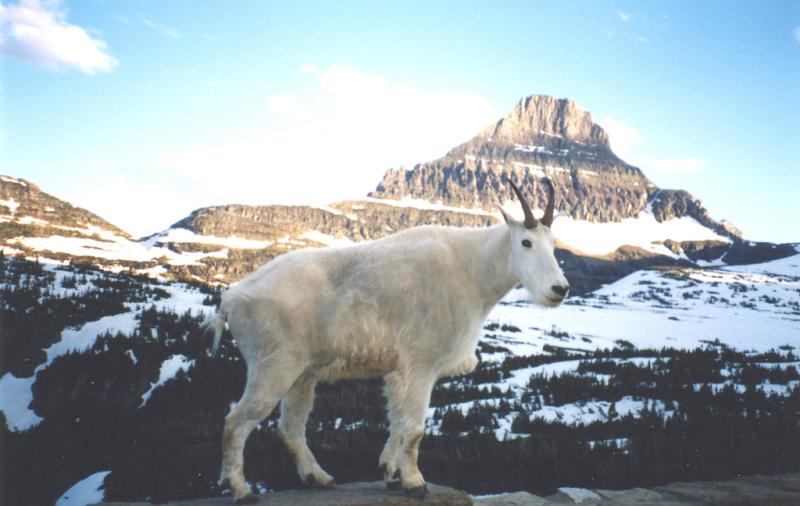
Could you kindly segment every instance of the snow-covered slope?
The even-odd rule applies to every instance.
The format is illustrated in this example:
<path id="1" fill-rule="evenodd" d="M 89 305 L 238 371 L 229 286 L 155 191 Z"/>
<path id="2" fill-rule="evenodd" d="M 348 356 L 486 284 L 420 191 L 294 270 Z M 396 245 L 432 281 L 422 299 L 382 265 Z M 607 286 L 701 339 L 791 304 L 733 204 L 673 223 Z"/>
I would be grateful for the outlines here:
<path id="1" fill-rule="evenodd" d="M 487 320 L 500 326 L 493 340 L 519 354 L 540 353 L 546 344 L 584 350 L 613 347 L 618 340 L 625 340 L 637 347 L 659 347 L 694 348 L 708 341 L 719 340 L 736 349 L 764 351 L 782 344 L 800 344 L 800 254 L 791 257 L 755 265 L 708 268 L 688 268 L 638 271 L 614 283 L 581 297 L 568 298 L 563 306 L 555 310 L 536 307 L 525 301 L 527 295 L 522 288 L 512 291 L 490 314 Z M 513 325 L 525 332 L 503 332 L 502 325 Z"/>
<path id="2" fill-rule="evenodd" d="M 673 218 L 659 222 L 649 209 L 641 212 L 635 217 L 616 222 L 599 223 L 573 219 L 567 216 L 558 216 L 554 222 L 553 228 L 560 242 L 570 248 L 591 255 L 607 255 L 624 246 L 634 246 L 653 253 L 677 258 L 681 256 L 664 246 L 664 242 L 669 240 L 677 242 L 692 241 L 716 241 L 731 243 L 730 238 L 722 236 L 701 224 L 693 218 L 688 216 Z"/>
<path id="3" fill-rule="evenodd" d="M 761 353 L 784 346 L 788 349 L 800 349 L 800 254 L 783 259 L 754 265 L 706 269 L 687 268 L 652 271 L 639 271 L 583 297 L 570 297 L 562 307 L 555 309 L 539 308 L 527 302 L 524 288 L 515 289 L 489 314 L 485 333 L 481 340 L 483 361 L 499 363 L 512 356 L 539 356 L 551 354 L 554 349 L 576 352 L 628 347 L 632 349 L 651 349 L 674 348 L 690 350 L 713 344 L 737 350 Z M 433 419 L 436 409 L 457 408 L 465 415 L 476 406 L 493 411 L 497 426 L 494 433 L 500 439 L 518 436 L 510 430 L 515 413 L 503 413 L 499 403 L 516 401 L 528 405 L 531 401 L 523 402 L 527 386 L 532 377 L 576 372 L 581 360 L 571 359 L 543 365 L 513 369 L 508 378 L 499 382 L 480 385 L 488 390 L 496 386 L 505 396 L 430 408 L 428 430 L 433 433 L 439 432 L 442 421 Z M 573 424 L 585 424 L 608 419 L 612 402 L 596 400 L 558 405 L 541 403 L 527 410 L 529 418 Z M 615 417 L 636 416 L 646 408 L 668 418 L 672 412 L 663 402 L 642 400 L 623 396 L 614 402 Z M 759 388 L 771 394 L 788 395 L 800 382 L 794 381 L 784 385 L 763 384 Z M 617 364 L 652 365 L 654 357 L 617 360 Z M 728 381 L 712 386 L 717 390 L 728 384 L 744 392 L 745 386 Z M 794 362 L 761 365 L 765 367 L 794 367 Z M 600 381 L 607 381 L 605 374 L 583 373 Z"/>
<path id="4" fill-rule="evenodd" d="M 59 340 L 45 349 L 45 360 L 37 365 L 32 375 L 19 378 L 7 371 L 0 379 L 0 411 L 4 413 L 9 430 L 16 431 L 27 430 L 41 423 L 42 419 L 29 407 L 33 399 L 33 389 L 38 374 L 48 368 L 59 357 L 72 353 L 81 353 L 93 347 L 100 334 L 130 334 L 136 329 L 144 309 L 172 310 L 180 314 L 190 311 L 198 316 L 207 314 L 214 310 L 202 302 L 206 296 L 197 289 L 181 283 L 145 285 L 142 292 L 149 294 L 144 300 L 125 304 L 125 311 L 88 322 L 75 328 L 63 328 Z M 65 288 L 65 281 L 70 275 L 69 269 L 51 261 L 42 264 L 43 270 L 54 273 L 54 281 L 48 292 L 49 296 L 64 297 L 75 296 L 105 282 L 107 276 L 101 272 L 86 275 L 84 283 L 73 288 Z M 153 390 L 164 384 L 181 369 L 186 369 L 191 366 L 190 362 L 182 361 L 181 356 L 177 356 L 163 366 L 158 378 L 154 378 L 150 389 L 142 399 L 142 404 L 146 403 Z M 0 288 L 14 288 L 0 283 Z M 130 356 L 131 360 L 136 362 L 136 356 Z"/>

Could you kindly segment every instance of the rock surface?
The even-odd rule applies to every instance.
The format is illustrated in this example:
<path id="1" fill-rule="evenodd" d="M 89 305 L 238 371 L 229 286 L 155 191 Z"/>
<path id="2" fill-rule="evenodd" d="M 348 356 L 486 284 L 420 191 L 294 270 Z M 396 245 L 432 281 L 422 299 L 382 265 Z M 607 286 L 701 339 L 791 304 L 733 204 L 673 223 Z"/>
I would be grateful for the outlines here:
<path id="1" fill-rule="evenodd" d="M 495 496 L 474 498 L 475 506 L 538 506 L 568 504 L 595 505 L 642 505 L 663 506 L 696 505 L 757 506 L 793 506 L 800 505 L 800 473 L 791 473 L 778 475 L 745 477 L 729 481 L 711 482 L 680 482 L 648 489 L 640 488 L 619 491 L 596 489 L 562 488 L 555 494 L 544 498 L 524 492 Z"/>
<path id="2" fill-rule="evenodd" d="M 709 482 L 680 482 L 652 488 L 637 488 L 619 491 L 598 489 L 593 490 L 565 487 L 549 497 L 541 497 L 525 492 L 518 492 L 473 498 L 466 493 L 447 487 L 427 484 L 431 493 L 423 500 L 412 499 L 402 492 L 385 490 L 383 482 L 365 482 L 344 484 L 331 491 L 305 490 L 288 490 L 261 496 L 259 504 L 274 506 L 302 505 L 307 506 L 463 506 L 539 506 L 572 504 L 621 506 L 627 505 L 678 506 L 694 505 L 759 506 L 800 506 L 800 472 L 779 475 L 745 477 L 727 481 Z M 174 501 L 167 504 L 171 506 L 218 506 L 236 504 L 230 497 Z M 109 502 L 101 506 L 149 506 L 149 503 Z"/>
<path id="3" fill-rule="evenodd" d="M 339 485 L 333 490 L 314 490 L 310 489 L 281 491 L 260 496 L 258 504 L 273 506 L 402 506 L 469 506 L 473 504 L 472 498 L 466 493 L 447 487 L 432 484 L 428 484 L 429 494 L 425 499 L 420 500 L 409 497 L 405 492 L 388 490 L 383 482 L 359 482 Z M 175 501 L 166 504 L 170 506 L 210 506 L 235 505 L 234 499 L 228 497 Z M 150 503 L 131 503 L 114 502 L 110 503 L 100 503 L 104 506 L 146 506 Z"/>

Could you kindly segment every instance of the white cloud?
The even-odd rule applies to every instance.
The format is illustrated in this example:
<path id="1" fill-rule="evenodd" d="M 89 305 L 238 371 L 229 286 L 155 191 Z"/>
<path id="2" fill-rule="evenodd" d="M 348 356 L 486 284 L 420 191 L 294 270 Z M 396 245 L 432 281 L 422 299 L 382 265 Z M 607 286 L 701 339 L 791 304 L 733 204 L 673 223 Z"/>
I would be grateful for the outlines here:
<path id="1" fill-rule="evenodd" d="M 210 42 L 218 44 L 225 42 L 225 39 L 219 36 L 210 33 L 204 32 L 203 34 L 202 32 L 202 37 L 209 42 Z"/>
<path id="2" fill-rule="evenodd" d="M 799 44 L 800 42 L 800 26 L 798 26 L 798 27 L 794 29 L 793 34 L 795 39 Z"/>
<path id="3" fill-rule="evenodd" d="M 485 98 L 466 92 L 432 91 L 392 84 L 380 76 L 339 65 L 331 65 L 315 74 L 308 74 L 313 83 L 310 91 L 299 94 L 276 95 L 267 98 L 264 109 L 255 111 L 258 128 L 221 138 L 217 142 L 198 146 L 183 146 L 155 155 L 154 165 L 187 179 L 218 197 L 220 201 L 259 204 L 282 203 L 307 203 L 322 204 L 344 199 L 361 198 L 375 187 L 387 169 L 434 159 L 443 155 L 452 147 L 469 139 L 498 116 L 494 107 Z"/>
<path id="4" fill-rule="evenodd" d="M 0 52 L 34 63 L 52 70 L 57 70 L 63 67 L 74 67 L 88 74 L 112 70 L 119 62 L 106 52 L 106 43 L 90 35 L 82 28 L 67 22 L 65 13 L 59 1 L 22 0 L 18 3 L 10 6 L 0 6 Z"/>
<path id="5" fill-rule="evenodd" d="M 638 147 L 644 145 L 644 140 L 636 129 L 614 118 L 607 117 L 597 121 L 608 134 L 612 150 L 615 154 L 627 162 L 647 170 L 662 172 L 695 172 L 705 169 L 705 161 L 695 158 L 664 158 L 647 156 L 638 153 Z"/>
<path id="6" fill-rule="evenodd" d="M 317 74 L 320 72 L 317 66 L 312 64 L 304 64 L 300 66 L 300 70 L 302 73 L 311 74 Z"/>
<path id="7" fill-rule="evenodd" d="M 169 27 L 156 23 L 149 19 L 141 17 L 141 20 L 144 25 L 153 30 L 171 38 L 177 39 L 181 36 L 179 32 Z"/>
<path id="8" fill-rule="evenodd" d="M 626 22 L 630 20 L 631 18 L 632 17 L 628 14 L 622 11 L 619 11 L 618 14 L 619 19 L 623 22 Z"/>
<path id="9" fill-rule="evenodd" d="M 607 132 L 612 149 L 618 156 L 623 158 L 629 155 L 632 147 L 643 143 L 643 139 L 635 129 L 614 118 L 608 117 L 598 120 L 598 124 Z"/>

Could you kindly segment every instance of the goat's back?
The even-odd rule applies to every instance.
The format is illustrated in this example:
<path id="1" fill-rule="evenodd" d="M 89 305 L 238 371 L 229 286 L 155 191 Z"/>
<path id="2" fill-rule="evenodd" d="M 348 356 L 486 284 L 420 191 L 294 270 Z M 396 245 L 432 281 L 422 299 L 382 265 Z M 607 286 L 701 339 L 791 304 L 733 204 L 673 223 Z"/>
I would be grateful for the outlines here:
<path id="1" fill-rule="evenodd" d="M 240 346 L 262 355 L 279 344 L 305 354 L 314 362 L 357 359 L 364 363 L 391 362 L 387 357 L 404 353 L 435 358 L 443 354 L 441 348 L 461 334 L 473 331 L 480 304 L 470 302 L 474 288 L 458 252 L 471 247 L 470 234 L 461 229 L 446 227 L 417 227 L 376 241 L 344 247 L 298 250 L 276 258 L 224 293 L 222 306 L 229 314 L 229 325 Z"/>

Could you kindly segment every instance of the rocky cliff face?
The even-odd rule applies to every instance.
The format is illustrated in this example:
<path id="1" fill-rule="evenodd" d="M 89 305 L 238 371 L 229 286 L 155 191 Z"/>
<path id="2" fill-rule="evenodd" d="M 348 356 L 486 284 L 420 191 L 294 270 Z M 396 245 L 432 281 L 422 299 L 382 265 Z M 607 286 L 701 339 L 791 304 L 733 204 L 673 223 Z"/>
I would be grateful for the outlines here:
<path id="1" fill-rule="evenodd" d="M 231 205 L 198 209 L 186 218 L 174 224 L 171 228 L 185 228 L 197 234 L 225 237 L 238 235 L 252 239 L 276 241 L 300 239 L 308 230 L 329 236 L 331 240 L 346 239 L 354 242 L 377 239 L 396 231 L 415 226 L 430 224 L 461 226 L 484 226 L 498 222 L 490 213 L 465 213 L 453 211 L 392 206 L 388 204 L 366 201 L 347 201 L 333 204 L 325 209 L 307 206 L 284 206 L 280 205 L 258 206 Z"/>
<path id="2" fill-rule="evenodd" d="M 532 96 L 521 100 L 515 109 L 495 124 L 489 126 L 474 138 L 452 150 L 442 159 L 418 165 L 412 170 L 398 169 L 388 171 L 371 196 L 382 198 L 412 197 L 459 207 L 491 209 L 495 202 L 513 199 L 511 189 L 503 181 L 504 176 L 514 180 L 539 208 L 544 208 L 545 190 L 537 184 L 538 177 L 547 176 L 553 181 L 558 196 L 557 211 L 575 218 L 593 221 L 616 221 L 633 216 L 645 208 L 649 198 L 657 189 L 639 169 L 623 162 L 611 151 L 606 132 L 592 120 L 591 115 L 569 100 L 542 96 Z"/>
<path id="3" fill-rule="evenodd" d="M 486 226 L 496 222 L 497 218 L 487 213 L 482 214 L 400 207 L 367 201 L 349 201 L 333 204 L 325 209 L 306 206 L 255 206 L 231 205 L 198 209 L 186 218 L 174 224 L 171 228 L 187 229 L 199 236 L 229 237 L 233 236 L 269 242 L 266 246 L 255 249 L 228 249 L 222 257 L 210 255 L 195 263 L 167 266 L 168 272 L 177 277 L 229 283 L 235 281 L 276 256 L 298 248 L 323 246 L 343 241 L 357 242 L 376 239 L 406 228 L 428 224 L 437 224 L 459 226 Z M 178 253 L 188 254 L 209 252 L 209 245 L 201 243 L 171 242 L 167 234 L 163 237 L 154 236 L 156 243 Z"/>
<path id="4" fill-rule="evenodd" d="M 701 224 L 724 236 L 735 238 L 741 238 L 741 231 L 725 220 L 717 221 L 712 218 L 699 199 L 695 199 L 689 192 L 682 190 L 659 190 L 653 196 L 651 201 L 653 214 L 659 222 L 684 216 L 691 216 Z"/>
<path id="5" fill-rule="evenodd" d="M 599 222 L 617 221 L 635 216 L 653 201 L 658 221 L 675 217 L 690 216 L 723 235 L 734 236 L 737 232 L 711 219 L 702 204 L 685 191 L 660 190 L 644 176 L 641 170 L 622 161 L 611 150 L 606 132 L 594 122 L 590 114 L 571 101 L 545 96 L 531 96 L 521 100 L 514 110 L 495 124 L 489 126 L 474 138 L 452 150 L 443 158 L 416 166 L 413 170 L 395 169 L 388 171 L 371 196 L 388 199 L 416 198 L 461 207 L 491 209 L 495 203 L 512 199 L 512 193 L 504 178 L 514 180 L 538 207 L 543 208 L 546 197 L 545 189 L 536 182 L 543 175 L 553 180 L 557 196 L 556 212 L 578 219 Z M 654 201 L 655 194 L 661 195 L 661 200 Z"/>

